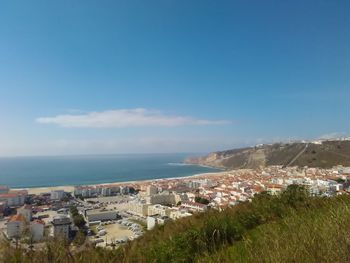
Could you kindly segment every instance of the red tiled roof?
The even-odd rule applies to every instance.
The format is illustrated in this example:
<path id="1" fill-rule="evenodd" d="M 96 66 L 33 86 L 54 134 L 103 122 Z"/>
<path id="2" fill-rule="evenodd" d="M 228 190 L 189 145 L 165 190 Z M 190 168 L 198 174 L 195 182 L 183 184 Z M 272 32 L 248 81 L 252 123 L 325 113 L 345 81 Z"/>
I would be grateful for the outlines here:
<path id="1" fill-rule="evenodd" d="M 19 194 L 24 195 L 28 195 L 28 191 L 26 190 L 11 190 L 10 189 L 9 194 L 17 194 L 18 195 Z"/>
<path id="2" fill-rule="evenodd" d="M 267 188 L 283 188 L 283 186 L 278 184 L 271 184 L 267 185 Z"/>
<path id="3" fill-rule="evenodd" d="M 9 193 L 7 194 L 0 194 L 0 198 L 14 198 L 18 196 L 18 195 L 13 193 Z"/>
<path id="4" fill-rule="evenodd" d="M 33 221 L 32 224 L 40 224 L 45 225 L 45 222 L 39 219 L 37 219 Z"/>
<path id="5" fill-rule="evenodd" d="M 23 215 L 22 214 L 18 214 L 16 215 L 15 215 L 10 218 L 8 222 L 25 221 L 25 219 Z"/>
<path id="6" fill-rule="evenodd" d="M 186 204 L 191 206 L 206 207 L 206 205 L 200 203 L 194 202 L 186 201 L 181 204 L 184 205 Z"/>

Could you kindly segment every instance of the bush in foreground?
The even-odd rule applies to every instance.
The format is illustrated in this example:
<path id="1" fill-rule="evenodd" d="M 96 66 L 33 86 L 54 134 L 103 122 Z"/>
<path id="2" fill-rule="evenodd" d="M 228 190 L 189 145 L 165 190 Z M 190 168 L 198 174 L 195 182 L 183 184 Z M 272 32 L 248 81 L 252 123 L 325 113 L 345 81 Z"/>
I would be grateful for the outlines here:
<path id="1" fill-rule="evenodd" d="M 304 188 L 296 186 L 291 186 L 279 196 L 272 196 L 265 193 L 259 194 L 250 202 L 243 203 L 231 208 L 228 208 L 221 212 L 213 210 L 187 218 L 156 227 L 153 231 L 146 232 L 144 236 L 116 250 L 102 249 L 88 246 L 76 251 L 58 242 L 48 243 L 46 248 L 41 251 L 33 252 L 25 255 L 23 250 L 17 250 L 4 246 L 1 253 L 5 262 L 329 262 L 349 262 L 349 253 L 350 240 L 346 231 L 350 226 L 350 196 L 341 196 L 329 198 L 309 197 Z"/>

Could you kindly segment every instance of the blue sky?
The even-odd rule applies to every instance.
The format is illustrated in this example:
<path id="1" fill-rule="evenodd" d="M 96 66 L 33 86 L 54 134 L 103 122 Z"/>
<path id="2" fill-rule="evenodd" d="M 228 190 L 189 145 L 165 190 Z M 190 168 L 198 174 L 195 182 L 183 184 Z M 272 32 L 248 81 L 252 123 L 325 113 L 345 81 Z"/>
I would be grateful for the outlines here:
<path id="1" fill-rule="evenodd" d="M 344 1 L 173 1 L 169 0 L 155 1 L 70 1 L 24 1 L 11 0 L 0 2 L 0 155 L 33 155 L 111 153 L 178 152 L 204 152 L 289 139 L 312 139 L 330 133 L 348 134 L 350 129 L 349 117 L 350 79 L 350 1 Z"/>

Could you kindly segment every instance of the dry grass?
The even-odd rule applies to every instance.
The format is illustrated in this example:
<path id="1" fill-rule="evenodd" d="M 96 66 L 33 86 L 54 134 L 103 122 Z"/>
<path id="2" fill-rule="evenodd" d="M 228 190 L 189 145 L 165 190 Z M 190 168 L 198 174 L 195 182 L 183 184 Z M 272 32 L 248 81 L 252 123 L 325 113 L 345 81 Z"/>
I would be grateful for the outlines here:
<path id="1" fill-rule="evenodd" d="M 222 262 L 350 262 L 350 235 L 346 232 L 350 225 L 350 196 L 343 196 L 325 199 L 308 197 L 304 189 L 293 186 L 279 197 L 271 196 L 264 194 L 258 196 L 250 203 L 244 203 L 221 212 L 211 211 L 166 224 L 146 233 L 143 237 L 134 241 L 119 249 L 113 251 L 99 248 L 86 247 L 80 251 L 73 251 L 69 246 L 57 241 L 49 242 L 45 249 L 31 253 L 14 249 L 5 244 L 0 247 L 3 262 L 45 263 L 52 262 L 88 262 Z"/>

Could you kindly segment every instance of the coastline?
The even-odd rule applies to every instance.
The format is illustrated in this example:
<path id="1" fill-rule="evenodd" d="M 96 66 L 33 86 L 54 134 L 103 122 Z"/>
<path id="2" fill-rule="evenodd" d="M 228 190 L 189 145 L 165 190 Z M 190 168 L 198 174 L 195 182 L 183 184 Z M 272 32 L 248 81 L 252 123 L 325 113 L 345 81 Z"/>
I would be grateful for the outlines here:
<path id="1" fill-rule="evenodd" d="M 194 178 L 206 176 L 213 176 L 222 174 L 227 171 L 225 170 L 222 171 L 205 173 L 201 173 L 182 177 L 164 178 L 150 179 L 133 181 L 115 182 L 110 182 L 94 184 L 82 184 L 85 186 L 93 186 L 114 185 L 116 186 L 121 185 L 125 185 L 140 184 L 160 181 L 179 180 Z M 64 191 L 69 193 L 73 193 L 75 185 L 64 185 L 62 186 L 50 186 L 44 187 L 22 188 L 12 188 L 10 189 L 17 190 L 27 190 L 29 194 L 33 194 L 38 195 L 38 194 L 47 193 L 56 190 L 64 190 Z"/>

